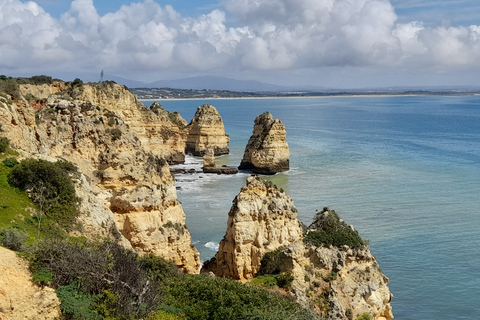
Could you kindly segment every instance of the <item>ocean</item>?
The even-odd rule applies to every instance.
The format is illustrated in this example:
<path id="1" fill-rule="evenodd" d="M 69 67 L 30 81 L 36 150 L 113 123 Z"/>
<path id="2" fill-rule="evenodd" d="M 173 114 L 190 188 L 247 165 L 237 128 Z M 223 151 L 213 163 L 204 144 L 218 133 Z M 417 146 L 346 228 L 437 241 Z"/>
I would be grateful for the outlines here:
<path id="1" fill-rule="evenodd" d="M 227 133 L 230 137 L 230 155 L 217 157 L 217 165 L 239 166 L 245 146 L 252 132 L 254 118 L 267 110 L 285 123 L 290 151 L 290 171 L 266 177 L 285 190 L 294 201 L 301 221 L 308 225 L 317 211 L 326 206 L 334 210 L 349 224 L 354 225 L 362 237 L 369 240 L 372 253 L 376 256 L 380 266 L 390 280 L 390 289 L 394 296 L 392 307 L 396 319 L 446 320 L 480 319 L 480 96 L 381 96 L 377 97 L 344 97 L 188 100 L 163 100 L 159 101 L 168 111 L 178 111 L 187 121 L 191 120 L 198 106 L 208 102 L 216 107 L 223 119 Z M 233 200 L 244 184 L 248 173 L 242 173 L 232 176 L 197 174 L 176 176 L 179 198 L 186 214 L 187 225 L 203 262 L 214 255 L 225 232 L 228 214 Z M 185 167 L 201 169 L 201 159 L 188 156 Z M 153 102 L 143 102 L 148 106 Z"/>

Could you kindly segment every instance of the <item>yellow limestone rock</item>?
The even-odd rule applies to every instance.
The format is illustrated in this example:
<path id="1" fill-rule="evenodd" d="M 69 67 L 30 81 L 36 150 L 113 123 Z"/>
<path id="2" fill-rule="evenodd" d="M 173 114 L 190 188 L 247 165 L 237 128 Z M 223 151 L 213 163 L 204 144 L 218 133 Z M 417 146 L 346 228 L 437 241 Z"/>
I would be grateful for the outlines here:
<path id="1" fill-rule="evenodd" d="M 265 112 L 257 117 L 254 122 L 253 133 L 249 140 L 245 149 L 243 158 L 239 167 L 240 170 L 251 170 L 255 173 L 266 174 L 275 174 L 275 173 L 289 170 L 289 148 L 286 139 L 286 132 L 284 124 L 278 119 L 273 119 L 273 117 L 269 112 Z"/>
<path id="2" fill-rule="evenodd" d="M 284 192 L 268 181 L 263 181 L 256 177 L 249 177 L 245 185 L 235 199 L 229 214 L 226 234 L 220 243 L 219 248 L 214 260 L 204 266 L 202 272 L 212 272 L 218 276 L 231 278 L 244 281 L 252 279 L 259 269 L 261 260 L 265 253 L 290 244 L 302 238 L 302 229 L 297 217 L 297 211 L 292 201 Z"/>
<path id="3" fill-rule="evenodd" d="M 211 272 L 220 277 L 227 277 L 243 281 L 251 280 L 260 270 L 262 259 L 267 252 L 279 250 L 278 270 L 282 273 L 287 273 L 293 275 L 293 281 L 290 287 L 284 289 L 286 293 L 296 299 L 303 306 L 312 309 L 327 319 L 343 320 L 356 319 L 362 314 L 368 313 L 376 320 L 392 320 L 393 316 L 390 302 L 393 297 L 388 288 L 389 280 L 380 269 L 376 260 L 366 245 L 353 248 L 344 245 L 339 247 L 322 245 L 318 246 L 303 242 L 303 231 L 297 218 L 296 209 L 288 196 L 269 182 L 262 181 L 255 177 L 249 177 L 246 184 L 234 201 L 229 214 L 226 233 L 214 258 L 204 264 L 201 273 Z M 319 215 L 306 232 L 320 231 L 319 217 L 327 216 L 331 212 L 327 210 Z M 340 227 L 353 228 L 342 223 Z"/>
<path id="4" fill-rule="evenodd" d="M 98 84 L 88 84 L 75 88 L 73 95 L 75 99 L 83 101 L 88 101 L 95 105 L 105 108 L 128 125 L 142 143 L 143 147 L 146 151 L 163 157 L 171 164 L 184 162 L 185 155 L 184 151 L 185 147 L 186 135 L 183 131 L 186 122 L 182 119 L 178 113 L 170 113 L 165 110 L 157 103 L 148 108 L 139 102 L 133 93 L 130 92 L 126 87 L 113 83 L 100 83 Z M 112 114 L 104 116 L 110 118 Z"/>
<path id="5" fill-rule="evenodd" d="M 15 141 L 15 147 L 26 156 L 51 160 L 61 157 L 75 164 L 83 174 L 76 185 L 77 192 L 82 199 L 80 221 L 85 225 L 85 236 L 114 238 L 127 247 L 131 247 L 141 254 L 153 253 L 175 263 L 185 272 L 197 273 L 200 266 L 198 251 L 191 245 L 191 237 L 185 225 L 185 215 L 177 197 L 175 185 L 167 161 L 144 144 L 137 134 L 126 121 L 126 115 L 140 113 L 134 96 L 124 92 L 125 88 L 117 85 L 93 86 L 85 85 L 82 92 L 68 96 L 69 91 L 47 97 L 47 105 L 36 112 L 24 101 L 12 103 L 0 102 L 0 122 L 8 138 Z M 97 102 L 101 102 L 102 107 L 88 100 L 77 100 L 80 96 Z M 135 104 L 122 106 L 117 101 Z M 25 140 L 16 142 L 16 136 L 21 136 Z M 155 115 L 153 111 L 147 110 L 144 112 Z M 114 112 L 102 106 L 109 106 Z"/>
<path id="6" fill-rule="evenodd" d="M 225 130 L 222 118 L 221 117 L 215 107 L 209 104 L 204 104 L 198 108 L 194 117 L 187 128 L 188 132 L 185 151 L 187 153 L 191 153 L 196 156 L 203 156 L 209 147 L 214 150 L 214 155 L 229 154 L 229 136 L 225 134 Z"/>
<path id="7" fill-rule="evenodd" d="M 42 288 L 35 285 L 32 281 L 31 275 L 28 269 L 28 263 L 17 256 L 13 251 L 0 247 L 0 319 L 5 320 L 34 320 L 38 319 L 53 320 L 59 318 L 61 314 L 59 306 L 60 302 L 54 289 L 47 287 Z"/>

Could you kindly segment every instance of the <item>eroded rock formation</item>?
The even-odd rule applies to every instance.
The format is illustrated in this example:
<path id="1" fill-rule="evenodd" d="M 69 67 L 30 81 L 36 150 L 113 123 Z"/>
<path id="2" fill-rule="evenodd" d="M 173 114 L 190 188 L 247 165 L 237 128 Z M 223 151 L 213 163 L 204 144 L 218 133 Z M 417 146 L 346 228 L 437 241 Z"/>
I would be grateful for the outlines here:
<path id="1" fill-rule="evenodd" d="M 209 104 L 199 106 L 192 120 L 187 128 L 188 133 L 186 142 L 185 153 L 191 153 L 196 156 L 203 156 L 208 148 L 212 148 L 214 151 L 214 155 L 221 155 L 229 153 L 229 136 L 225 134 L 225 130 L 222 118 L 221 117 L 215 107 Z"/>
<path id="2" fill-rule="evenodd" d="M 239 167 L 240 170 L 251 170 L 256 173 L 265 174 L 275 174 L 275 173 L 289 170 L 289 148 L 286 139 L 286 133 L 284 124 L 278 119 L 273 119 L 273 117 L 269 112 L 265 112 L 257 117 L 254 122 L 253 133 L 246 146 L 243 158 Z"/>
<path id="3" fill-rule="evenodd" d="M 249 177 L 246 184 L 234 201 L 228 217 L 226 234 L 220 243 L 219 248 L 214 260 L 204 266 L 202 272 L 212 272 L 218 276 L 231 278 L 244 281 L 252 279 L 259 270 L 261 261 L 265 253 L 290 244 L 302 238 L 302 229 L 297 217 L 297 211 L 292 201 L 284 192 L 268 181 L 263 181 L 256 177 Z"/>
<path id="4" fill-rule="evenodd" d="M 18 320 L 22 319 L 31 320 L 41 319 L 52 320 L 60 318 L 60 302 L 54 289 L 47 287 L 40 287 L 34 284 L 30 273 L 28 269 L 28 262 L 21 259 L 12 251 L 0 246 L 0 319 Z"/>
<path id="5" fill-rule="evenodd" d="M 355 319 L 364 314 L 369 314 L 374 320 L 392 320 L 393 316 L 390 302 L 393 297 L 388 288 L 389 281 L 379 267 L 377 261 L 363 241 L 358 237 L 363 245 L 355 246 L 314 245 L 304 239 L 304 232 L 297 218 L 297 211 L 291 199 L 283 192 L 267 181 L 262 181 L 255 177 L 249 177 L 246 184 L 235 199 L 229 214 L 226 233 L 220 244 L 216 257 L 204 264 L 201 273 L 211 272 L 220 277 L 228 277 L 244 281 L 252 279 L 261 268 L 262 260 L 268 252 L 277 251 L 278 260 L 277 273 L 293 275 L 292 285 L 284 290 L 306 308 L 311 308 L 328 319 L 348 320 Z M 320 231 L 320 218 L 328 216 L 329 212 L 326 208 L 305 231 L 307 232 Z M 353 229 L 337 219 L 339 223 L 356 233 Z"/>
<path id="6" fill-rule="evenodd" d="M 172 158 L 172 153 L 165 151 L 171 147 L 162 145 L 166 140 L 157 141 L 158 149 L 153 150 L 151 143 L 157 135 L 147 135 L 149 129 L 162 130 L 160 115 L 139 104 L 135 97 L 122 86 L 114 84 L 94 84 L 59 92 L 47 98 L 44 107 L 35 112 L 26 100 L 13 102 L 3 99 L 0 103 L 0 119 L 4 133 L 11 141 L 12 146 L 26 156 L 51 160 L 61 157 L 77 165 L 84 175 L 75 186 L 82 199 L 80 221 L 84 224 L 87 235 L 111 236 L 142 254 L 152 253 L 173 262 L 186 272 L 197 273 L 200 265 L 198 251 L 192 246 L 190 234 L 185 225 L 185 215 L 177 198 L 175 184 L 164 156 Z M 166 114 L 165 125 L 169 131 L 174 125 Z M 158 120 L 160 124 L 148 124 Z"/>

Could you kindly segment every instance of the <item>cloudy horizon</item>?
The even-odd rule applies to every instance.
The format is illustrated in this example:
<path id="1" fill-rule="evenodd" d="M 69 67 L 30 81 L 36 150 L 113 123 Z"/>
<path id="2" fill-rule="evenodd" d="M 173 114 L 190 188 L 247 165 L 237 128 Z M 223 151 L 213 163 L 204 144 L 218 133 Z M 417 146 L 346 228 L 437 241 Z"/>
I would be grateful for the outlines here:
<path id="1" fill-rule="evenodd" d="M 0 0 L 0 74 L 15 76 L 41 74 L 74 78 L 78 75 L 98 75 L 102 69 L 106 74 L 145 82 L 205 75 L 221 76 L 236 79 L 255 80 L 282 85 L 306 85 L 338 87 L 398 86 L 409 85 L 442 86 L 478 85 L 480 66 L 480 23 L 476 24 L 475 16 L 471 11 L 480 7 L 472 1 L 324 0 L 242 0 L 206 1 L 202 8 L 192 7 L 195 2 L 174 0 L 169 3 L 146 0 L 140 2 L 120 1 L 114 7 L 91 0 L 76 0 L 72 1 L 50 0 L 36 1 Z"/>

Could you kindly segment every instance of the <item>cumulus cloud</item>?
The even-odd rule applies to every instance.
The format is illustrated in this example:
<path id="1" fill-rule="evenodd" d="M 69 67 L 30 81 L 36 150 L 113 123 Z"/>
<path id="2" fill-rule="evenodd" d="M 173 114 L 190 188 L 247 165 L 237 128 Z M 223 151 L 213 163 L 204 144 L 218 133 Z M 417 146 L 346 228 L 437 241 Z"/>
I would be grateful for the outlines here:
<path id="1" fill-rule="evenodd" d="M 56 20 L 33 1 L 0 0 L 0 69 L 25 70 L 38 68 L 97 70 L 106 68 L 125 74 L 132 72 L 159 72 L 171 70 L 191 71 L 220 70 L 282 70 L 348 66 L 369 67 L 465 67 L 480 67 L 480 26 L 437 27 L 430 28 L 417 21 L 399 24 L 395 9 L 388 0 L 227 0 L 223 2 L 225 12 L 218 9 L 196 18 L 184 17 L 170 5 L 162 6 L 152 0 L 123 5 L 118 11 L 99 16 L 92 0 L 73 0 L 70 10 Z M 226 21 L 226 13 L 235 20 Z"/>

